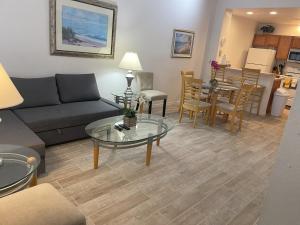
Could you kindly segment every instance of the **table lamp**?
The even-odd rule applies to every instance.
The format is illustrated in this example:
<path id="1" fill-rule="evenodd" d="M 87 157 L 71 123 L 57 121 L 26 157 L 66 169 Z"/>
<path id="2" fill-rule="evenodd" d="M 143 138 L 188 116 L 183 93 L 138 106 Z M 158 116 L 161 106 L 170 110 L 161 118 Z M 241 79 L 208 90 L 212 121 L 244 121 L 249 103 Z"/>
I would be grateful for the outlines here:
<path id="1" fill-rule="evenodd" d="M 141 71 L 143 70 L 138 56 L 137 53 L 131 52 L 127 52 L 124 56 L 119 65 L 119 69 L 120 68 L 128 70 L 127 75 L 126 73 L 127 84 L 127 88 L 125 92 L 125 95 L 128 96 L 133 95 L 133 93 L 131 87 L 132 80 L 134 79 L 133 71 Z"/>
<path id="2" fill-rule="evenodd" d="M 15 106 L 21 104 L 24 100 L 16 88 L 8 75 L 5 70 L 1 63 L 0 64 L 0 109 L 3 109 Z"/>
<path id="3" fill-rule="evenodd" d="M 6 72 L 1 63 L 0 64 L 0 109 L 3 109 L 15 106 L 20 104 L 24 101 L 22 97 L 16 88 Z M 0 159 L 0 165 L 1 167 L 3 163 L 3 159 L 1 157 Z M 0 121 L 1 123 L 1 119 L 0 117 Z"/>

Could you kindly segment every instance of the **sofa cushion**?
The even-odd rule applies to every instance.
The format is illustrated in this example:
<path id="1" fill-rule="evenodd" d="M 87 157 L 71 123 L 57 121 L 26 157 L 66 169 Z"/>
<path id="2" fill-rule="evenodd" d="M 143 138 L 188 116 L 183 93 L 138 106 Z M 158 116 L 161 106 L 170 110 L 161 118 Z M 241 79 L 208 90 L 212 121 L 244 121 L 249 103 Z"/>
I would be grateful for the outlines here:
<path id="1" fill-rule="evenodd" d="M 22 119 L 34 132 L 39 132 L 65 128 L 70 127 L 81 125 L 86 125 L 96 120 L 113 116 L 120 115 L 121 109 L 108 102 L 105 102 L 101 100 L 95 101 L 77 102 L 64 104 L 53 106 L 40 107 L 14 110 L 18 117 Z"/>
<path id="2" fill-rule="evenodd" d="M 94 74 L 80 74 L 76 75 L 66 74 L 56 74 L 56 79 L 58 87 L 60 98 L 62 102 L 67 103 L 73 102 L 90 101 L 95 101 L 100 99 L 100 95 L 98 89 L 96 81 L 95 76 Z"/>
<path id="3" fill-rule="evenodd" d="M 44 106 L 56 105 L 60 104 L 56 82 L 55 77 L 35 78 L 16 78 L 12 77 L 11 79 L 23 98 L 24 98 L 24 102 L 21 104 L 13 108 L 24 108 Z"/>

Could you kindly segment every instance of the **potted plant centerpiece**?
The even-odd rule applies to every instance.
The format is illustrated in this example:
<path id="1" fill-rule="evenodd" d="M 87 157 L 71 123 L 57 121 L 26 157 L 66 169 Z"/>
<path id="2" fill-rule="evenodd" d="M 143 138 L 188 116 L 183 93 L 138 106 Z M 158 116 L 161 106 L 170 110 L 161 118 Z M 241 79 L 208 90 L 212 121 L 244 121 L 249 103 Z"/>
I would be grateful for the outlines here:
<path id="1" fill-rule="evenodd" d="M 211 79 L 209 83 L 210 83 L 210 89 L 211 91 L 215 91 L 216 87 L 217 89 L 218 84 L 218 80 L 216 79 L 216 75 L 219 69 L 220 69 L 220 64 L 219 66 L 218 62 L 213 60 L 211 63 L 211 72 L 212 74 Z"/>
<path id="2" fill-rule="evenodd" d="M 124 125 L 128 127 L 132 127 L 136 126 L 137 121 L 136 112 L 135 110 L 130 108 L 126 108 L 125 110 L 124 108 L 124 115 L 123 119 Z"/>

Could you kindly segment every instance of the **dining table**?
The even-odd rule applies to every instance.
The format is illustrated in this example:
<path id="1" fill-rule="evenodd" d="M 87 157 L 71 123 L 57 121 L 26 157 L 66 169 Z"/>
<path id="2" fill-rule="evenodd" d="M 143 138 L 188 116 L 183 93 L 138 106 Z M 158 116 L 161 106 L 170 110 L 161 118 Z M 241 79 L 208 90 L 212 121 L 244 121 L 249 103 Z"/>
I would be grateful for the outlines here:
<path id="1" fill-rule="evenodd" d="M 217 86 L 213 89 L 212 89 L 210 84 L 208 83 L 203 83 L 202 88 L 204 90 L 209 90 L 209 97 L 211 105 L 211 109 L 209 119 L 210 117 L 209 124 L 212 128 L 213 127 L 215 126 L 216 116 L 216 108 L 218 101 L 218 97 L 220 93 L 226 93 L 227 96 L 229 96 L 229 103 L 233 103 L 233 99 L 235 92 L 237 92 L 240 88 L 229 83 L 221 82 L 219 82 Z"/>

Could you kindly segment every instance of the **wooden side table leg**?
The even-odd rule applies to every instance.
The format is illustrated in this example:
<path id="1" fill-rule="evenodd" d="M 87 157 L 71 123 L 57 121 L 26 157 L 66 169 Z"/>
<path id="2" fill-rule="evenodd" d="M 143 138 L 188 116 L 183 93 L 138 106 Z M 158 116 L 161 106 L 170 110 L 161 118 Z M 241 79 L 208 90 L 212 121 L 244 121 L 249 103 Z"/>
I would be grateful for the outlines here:
<path id="1" fill-rule="evenodd" d="M 94 159 L 94 169 L 97 169 L 98 168 L 99 154 L 100 150 L 99 149 L 99 144 L 96 142 L 94 142 L 94 157 L 93 155 Z"/>
<path id="2" fill-rule="evenodd" d="M 146 160 L 146 166 L 149 166 L 150 164 L 152 154 L 153 138 L 150 138 L 149 136 L 148 141 L 147 147 Z"/>
<path id="3" fill-rule="evenodd" d="M 37 184 L 37 172 L 35 171 L 33 175 L 32 179 L 29 186 L 32 187 L 36 186 Z"/>

